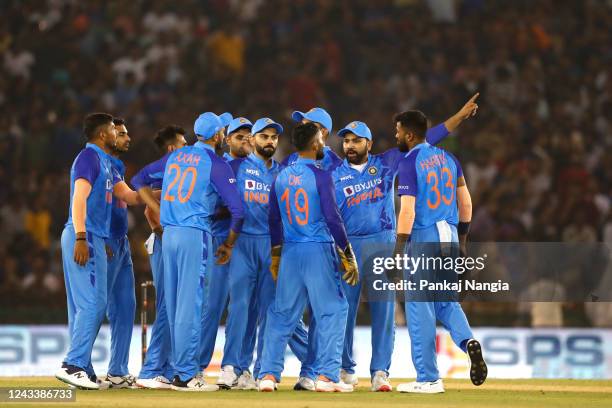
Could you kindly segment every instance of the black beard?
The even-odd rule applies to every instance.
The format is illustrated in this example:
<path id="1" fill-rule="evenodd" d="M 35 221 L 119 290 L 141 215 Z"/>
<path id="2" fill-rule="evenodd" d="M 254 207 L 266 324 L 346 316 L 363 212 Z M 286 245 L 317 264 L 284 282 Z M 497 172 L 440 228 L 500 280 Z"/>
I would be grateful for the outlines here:
<path id="1" fill-rule="evenodd" d="M 276 150 L 275 148 L 271 147 L 262 147 L 258 145 L 256 145 L 256 150 L 261 156 L 266 158 L 267 159 L 271 158 L 274 154 Z"/>
<path id="2" fill-rule="evenodd" d="M 356 155 L 351 158 L 347 155 L 349 154 L 345 154 L 346 158 L 349 163 L 357 165 L 362 164 L 366 162 L 365 157 L 366 159 L 367 152 L 365 152 L 361 154 L 353 150 L 353 151 Z"/>
<path id="3" fill-rule="evenodd" d="M 324 152 L 322 148 L 321 150 L 317 151 L 316 156 L 316 160 L 320 160 L 324 159 Z"/>
<path id="4" fill-rule="evenodd" d="M 410 150 L 408 145 L 407 143 L 398 141 L 397 143 L 398 149 L 401 152 L 407 152 Z"/>

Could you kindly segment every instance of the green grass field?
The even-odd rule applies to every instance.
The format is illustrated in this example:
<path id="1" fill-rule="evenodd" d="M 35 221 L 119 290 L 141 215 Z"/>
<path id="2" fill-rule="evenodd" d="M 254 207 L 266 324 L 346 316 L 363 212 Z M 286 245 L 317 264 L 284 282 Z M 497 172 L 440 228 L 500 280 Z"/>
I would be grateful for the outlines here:
<path id="1" fill-rule="evenodd" d="M 435 395 L 418 395 L 393 393 L 373 393 L 369 391 L 369 381 L 363 378 L 355 392 L 344 394 L 326 394 L 310 392 L 298 392 L 290 391 L 295 379 L 285 378 L 278 392 L 264 394 L 253 391 L 222 391 L 210 393 L 182 393 L 171 391 L 135 390 L 77 391 L 76 402 L 62 403 L 0 403 L 0 406 L 27 406 L 108 407 L 182 407 L 263 407 L 267 408 L 282 407 L 312 408 L 317 407 L 350 408 L 365 406 L 404 406 L 412 408 L 423 407 L 578 407 L 583 408 L 612 407 L 612 381 L 562 380 L 489 380 L 481 387 L 475 387 L 467 380 L 445 380 L 446 393 Z M 65 387 L 65 385 L 51 377 L 16 377 L 12 378 L 0 378 L 0 387 Z M 394 385 L 405 381 L 395 380 Z"/>

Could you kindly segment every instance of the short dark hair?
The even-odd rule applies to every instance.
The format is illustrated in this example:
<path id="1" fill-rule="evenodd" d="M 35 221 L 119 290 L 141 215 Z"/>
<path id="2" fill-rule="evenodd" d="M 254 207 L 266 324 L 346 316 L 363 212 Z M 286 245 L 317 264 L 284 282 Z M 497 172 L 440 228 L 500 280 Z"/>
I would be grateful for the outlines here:
<path id="1" fill-rule="evenodd" d="M 313 138 L 319 131 L 319 129 L 312 121 L 307 123 L 298 125 L 293 129 L 292 136 L 292 142 L 298 151 L 302 151 L 306 149 Z"/>
<path id="2" fill-rule="evenodd" d="M 109 114 L 105 113 L 91 113 L 86 116 L 83 123 L 83 132 L 85 136 L 88 141 L 93 139 L 96 134 L 99 127 L 113 121 L 113 116 Z"/>
<path id="3" fill-rule="evenodd" d="M 157 147 L 161 152 L 165 152 L 167 146 L 175 141 L 177 134 L 185 135 L 186 134 L 185 130 L 181 127 L 177 125 L 168 125 L 160 129 L 159 129 L 154 140 Z"/>
<path id="4" fill-rule="evenodd" d="M 395 123 L 399 122 L 402 127 L 410 131 L 420 138 L 425 138 L 428 126 L 428 121 L 426 116 L 423 112 L 416 110 L 410 110 L 397 114 L 394 119 Z"/>
<path id="5" fill-rule="evenodd" d="M 113 120 L 114 126 L 118 126 L 125 125 L 126 123 L 125 119 L 117 117 L 113 118 Z"/>

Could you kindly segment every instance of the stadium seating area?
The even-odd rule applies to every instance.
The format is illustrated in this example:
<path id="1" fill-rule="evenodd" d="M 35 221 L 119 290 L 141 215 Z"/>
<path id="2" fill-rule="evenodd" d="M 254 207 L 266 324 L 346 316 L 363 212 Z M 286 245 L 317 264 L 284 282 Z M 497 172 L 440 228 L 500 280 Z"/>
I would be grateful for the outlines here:
<path id="1" fill-rule="evenodd" d="M 394 145 L 394 112 L 418 107 L 436 123 L 453 114 L 476 90 L 481 92 L 479 113 L 444 144 L 461 159 L 475 204 L 471 240 L 612 242 L 612 105 L 611 48 L 612 6 L 604 1 L 538 0 L 462 0 L 454 10 L 446 1 L 395 0 L 381 1 L 186 0 L 177 8 L 164 1 L 4 1 L 0 6 L 0 322 L 47 323 L 66 321 L 59 236 L 67 215 L 69 166 L 84 142 L 80 128 L 85 113 L 104 110 L 125 118 L 132 138 L 131 152 L 124 157 L 130 176 L 142 165 L 157 157 L 151 140 L 157 128 L 175 122 L 192 132 L 193 119 L 202 111 L 230 112 L 254 119 L 265 114 L 289 126 L 291 110 L 324 105 L 333 116 L 335 130 L 351 120 L 364 120 L 373 131 L 376 153 Z M 529 324 L 529 318 L 515 305 L 481 307 L 477 304 L 465 306 L 474 325 Z M 131 237 L 137 281 L 148 279 L 148 262 L 142 243 L 149 233 L 140 209 L 131 210 Z M 565 304 L 566 325 L 595 325 L 581 306 Z M 283 140 L 278 157 L 283 158 L 292 148 Z M 339 151 L 339 139 L 331 135 L 329 144 Z"/>

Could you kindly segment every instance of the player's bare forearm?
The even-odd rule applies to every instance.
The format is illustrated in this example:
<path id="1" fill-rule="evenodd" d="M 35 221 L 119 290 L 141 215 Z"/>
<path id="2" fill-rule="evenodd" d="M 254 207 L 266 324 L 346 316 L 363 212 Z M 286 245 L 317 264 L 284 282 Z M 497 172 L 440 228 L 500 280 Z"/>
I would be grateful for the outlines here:
<path id="1" fill-rule="evenodd" d="M 472 217 L 472 203 L 471 196 L 468 189 L 466 185 L 457 187 L 457 195 L 459 218 L 459 222 L 470 222 Z"/>
<path id="2" fill-rule="evenodd" d="M 114 186 L 113 192 L 116 197 L 131 206 L 144 204 L 145 203 L 140 197 L 138 193 L 130 188 L 123 180 Z"/>
<path id="3" fill-rule="evenodd" d="M 155 198 L 156 193 L 148 186 L 140 188 L 137 192 L 142 200 L 151 211 L 155 217 L 159 218 L 160 211 L 160 207 L 159 200 Z M 161 197 L 161 189 L 160 192 Z"/>
<path id="4" fill-rule="evenodd" d="M 397 226 L 397 234 L 405 234 L 409 235 L 411 233 L 415 218 L 415 197 L 408 195 L 402 195 L 401 198 L 401 203 Z"/>
<path id="5" fill-rule="evenodd" d="M 86 232 L 86 222 L 87 204 L 87 200 L 91 192 L 92 188 L 91 184 L 86 179 L 77 179 L 75 182 L 74 189 L 72 207 L 72 215 L 73 225 L 76 233 Z"/>
<path id="6" fill-rule="evenodd" d="M 444 122 L 445 126 L 449 132 L 454 131 L 462 122 L 470 117 L 475 116 L 477 112 L 478 108 L 478 104 L 475 102 L 479 95 L 479 93 L 475 93 L 468 101 L 459 111 Z"/>

